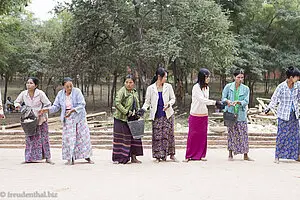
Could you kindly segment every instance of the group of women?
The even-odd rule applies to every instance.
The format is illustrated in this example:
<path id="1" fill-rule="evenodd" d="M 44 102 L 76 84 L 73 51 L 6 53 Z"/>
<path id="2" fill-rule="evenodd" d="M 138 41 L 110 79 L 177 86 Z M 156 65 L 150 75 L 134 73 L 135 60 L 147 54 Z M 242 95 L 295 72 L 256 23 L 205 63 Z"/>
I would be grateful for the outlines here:
<path id="1" fill-rule="evenodd" d="M 175 103 L 175 95 L 171 84 L 167 84 L 167 71 L 160 67 L 156 72 L 151 84 L 147 89 L 144 104 L 140 109 L 138 94 L 135 88 L 135 78 L 131 75 L 126 76 L 124 85 L 117 93 L 115 100 L 115 106 L 113 134 L 113 146 L 112 159 L 114 164 L 141 163 L 137 156 L 143 156 L 143 148 L 141 139 L 134 139 L 127 122 L 140 119 L 149 108 L 152 125 L 152 155 L 157 163 L 166 161 L 168 156 L 171 161 L 178 162 L 175 156 L 174 117 L 174 111 L 172 107 Z M 14 103 L 15 109 L 20 110 L 21 105 L 29 106 L 38 118 L 37 134 L 30 136 L 26 136 L 25 163 L 36 162 L 45 159 L 47 163 L 54 164 L 51 160 L 48 126 L 48 113 L 54 113 L 61 110 L 60 118 L 63 126 L 62 137 L 62 158 L 67 161 L 67 165 L 73 165 L 75 160 L 84 159 L 89 163 L 95 163 L 91 160 L 92 150 L 89 130 L 86 119 L 85 100 L 81 91 L 73 86 L 72 79 L 68 77 L 63 80 L 63 89 L 59 91 L 52 105 L 45 93 L 38 88 L 39 80 L 31 76 L 27 81 L 26 86 L 27 90 L 21 92 Z M 249 88 L 243 84 L 244 76 L 243 70 L 237 69 L 233 74 L 235 80 L 224 87 L 221 101 L 211 100 L 209 96 L 209 89 L 210 73 L 208 69 L 202 68 L 198 74 L 198 79 L 192 89 L 192 100 L 188 122 L 189 128 L 184 162 L 195 160 L 206 161 L 208 122 L 208 110 L 207 106 L 211 105 L 235 115 L 237 119 L 228 127 L 228 160 L 233 161 L 233 155 L 243 154 L 244 160 L 253 161 L 248 155 L 249 149 L 247 119 L 247 112 L 249 101 Z M 286 72 L 286 80 L 277 86 L 270 103 L 264 111 L 265 115 L 277 106 L 278 127 L 275 156 L 275 163 L 279 163 L 279 159 L 287 159 L 300 160 L 299 108 L 300 96 L 300 72 L 297 68 L 289 67 Z M 1 103 L 0 105 L 0 118 L 5 118 Z"/>
<path id="2" fill-rule="evenodd" d="M 145 102 L 140 110 L 136 91 L 134 88 L 135 78 L 130 75 L 126 77 L 125 86 L 118 91 L 116 99 L 116 111 L 114 117 L 114 130 L 113 153 L 112 159 L 114 163 L 120 163 L 125 164 L 130 161 L 134 163 L 142 163 L 135 158 L 143 155 L 142 139 L 134 139 L 126 122 L 135 116 L 135 120 L 142 116 L 150 107 L 150 120 L 152 120 L 152 155 L 156 162 L 166 161 L 168 155 L 171 160 L 177 162 L 175 155 L 174 122 L 174 111 L 171 106 L 175 103 L 175 96 L 171 85 L 167 83 L 167 71 L 162 68 L 158 68 L 151 85 L 147 88 Z M 240 69 L 235 70 L 233 74 L 234 78 L 233 82 L 227 84 L 223 89 L 221 101 L 211 100 L 209 97 L 209 89 L 210 73 L 208 69 L 202 68 L 198 74 L 198 79 L 192 90 L 192 100 L 188 124 L 189 128 L 185 158 L 184 162 L 188 162 L 194 160 L 206 161 L 207 145 L 208 119 L 208 110 L 207 106 L 211 105 L 230 113 L 234 114 L 236 118 L 231 125 L 228 125 L 228 161 L 234 161 L 233 155 L 243 154 L 244 160 L 253 161 L 248 155 L 249 149 L 247 119 L 247 114 L 250 92 L 248 87 L 243 84 L 244 78 L 244 71 Z M 275 163 L 279 163 L 279 159 L 291 159 L 299 161 L 300 148 L 299 121 L 299 110 L 298 105 L 300 101 L 300 83 L 298 83 L 300 76 L 299 70 L 291 66 L 286 72 L 286 80 L 277 87 L 271 99 L 271 103 L 267 107 L 263 113 L 266 114 L 278 104 L 278 131 L 276 143 Z"/>
<path id="3" fill-rule="evenodd" d="M 139 104 L 137 92 L 134 88 L 135 78 L 130 75 L 126 77 L 125 84 L 117 93 L 115 103 L 116 111 L 114 115 L 114 127 L 113 152 L 112 159 L 114 163 L 118 163 L 127 164 L 131 157 L 131 162 L 136 163 L 136 162 L 141 163 L 135 157 L 143 155 L 142 139 L 134 139 L 131 134 L 127 121 L 144 115 L 145 111 L 150 107 L 150 118 L 152 121 L 152 154 L 156 162 L 166 161 L 168 156 L 170 156 L 170 160 L 177 161 L 175 157 L 174 121 L 174 111 L 172 106 L 175 102 L 175 95 L 172 87 L 170 84 L 166 83 L 168 74 L 164 68 L 158 68 L 150 86 L 147 89 L 145 102 L 141 109 L 139 109 Z"/>
<path id="4" fill-rule="evenodd" d="M 25 163 L 31 163 L 46 159 L 46 162 L 50 164 L 54 164 L 51 160 L 48 125 L 48 113 L 54 113 L 61 110 L 60 118 L 63 124 L 62 143 L 62 156 L 63 160 L 67 160 L 67 165 L 73 165 L 75 159 L 84 159 L 89 163 L 94 163 L 91 159 L 92 151 L 89 128 L 88 128 L 86 120 L 85 100 L 81 92 L 78 88 L 73 87 L 72 80 L 71 78 L 65 78 L 62 83 L 63 89 L 59 91 L 52 105 L 45 93 L 42 90 L 38 89 L 39 81 L 36 77 L 30 77 L 26 83 L 27 90 L 21 92 L 14 102 L 15 109 L 20 110 L 22 105 L 25 105 L 30 108 L 38 119 L 37 133 L 33 135 L 25 137 L 26 144 L 25 151 Z M 0 113 L 0 117 L 5 116 Z"/>

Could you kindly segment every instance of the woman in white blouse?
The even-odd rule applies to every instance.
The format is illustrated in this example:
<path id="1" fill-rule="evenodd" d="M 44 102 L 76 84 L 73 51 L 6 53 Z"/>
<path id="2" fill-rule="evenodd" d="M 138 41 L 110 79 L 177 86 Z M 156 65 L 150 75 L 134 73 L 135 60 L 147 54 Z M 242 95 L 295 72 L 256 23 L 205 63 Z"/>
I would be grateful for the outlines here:
<path id="1" fill-rule="evenodd" d="M 171 84 L 166 83 L 167 79 L 167 71 L 163 68 L 157 68 L 156 74 L 152 81 L 151 85 L 147 88 L 145 102 L 142 108 L 138 114 L 144 115 L 143 114 L 150 106 L 150 118 L 152 121 L 152 154 L 156 162 L 165 161 L 169 155 L 171 160 L 176 162 L 177 160 L 175 157 L 175 150 L 174 127 L 174 111 L 172 106 L 175 102 L 175 95 Z"/>
<path id="2" fill-rule="evenodd" d="M 38 111 L 45 107 L 51 106 L 51 103 L 45 93 L 37 88 L 39 83 L 38 79 L 34 77 L 30 77 L 27 81 L 26 86 L 27 90 L 21 92 L 17 98 L 14 102 L 14 107 L 15 105 L 16 110 L 20 110 L 21 104 L 25 104 L 27 106 L 31 107 L 34 113 L 38 118 L 37 134 L 35 135 L 25 137 L 26 142 L 25 155 L 25 163 L 35 162 L 39 160 L 46 159 L 46 163 L 55 164 L 49 159 L 51 158 L 50 149 L 49 137 L 48 132 L 48 123 L 47 121 L 48 117 L 46 114 L 38 116 Z"/>
<path id="3" fill-rule="evenodd" d="M 208 69 L 202 68 L 198 74 L 198 79 L 197 83 L 193 86 L 192 93 L 192 100 L 190 113 L 189 120 L 189 128 L 187 144 L 185 160 L 183 161 L 187 162 L 191 160 L 199 160 L 206 161 L 207 143 L 208 119 L 208 110 L 207 105 L 215 105 L 220 106 L 222 102 L 209 99 L 209 89 L 208 84 L 210 79 L 209 77 L 210 73 Z"/>

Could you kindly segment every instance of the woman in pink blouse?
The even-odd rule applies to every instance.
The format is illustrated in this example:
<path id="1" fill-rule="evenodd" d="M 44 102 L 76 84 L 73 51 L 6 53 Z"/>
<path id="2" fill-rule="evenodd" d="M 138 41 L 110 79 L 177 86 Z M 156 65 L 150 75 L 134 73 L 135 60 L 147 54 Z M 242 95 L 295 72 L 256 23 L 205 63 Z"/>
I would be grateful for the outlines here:
<path id="1" fill-rule="evenodd" d="M 34 77 L 30 77 L 27 81 L 26 86 L 27 90 L 21 92 L 17 98 L 14 102 L 14 107 L 15 105 L 16 110 L 20 110 L 21 104 L 25 104 L 27 106 L 31 107 L 34 113 L 38 118 L 37 134 L 32 136 L 25 136 L 26 143 L 25 154 L 25 163 L 30 163 L 35 162 L 39 160 L 46 159 L 46 162 L 50 164 L 55 164 L 49 159 L 51 158 L 50 149 L 49 137 L 48 132 L 48 121 L 47 123 L 48 116 L 45 114 L 39 116 L 38 111 L 43 108 L 52 105 L 45 93 L 37 88 L 39 83 L 38 79 Z"/>

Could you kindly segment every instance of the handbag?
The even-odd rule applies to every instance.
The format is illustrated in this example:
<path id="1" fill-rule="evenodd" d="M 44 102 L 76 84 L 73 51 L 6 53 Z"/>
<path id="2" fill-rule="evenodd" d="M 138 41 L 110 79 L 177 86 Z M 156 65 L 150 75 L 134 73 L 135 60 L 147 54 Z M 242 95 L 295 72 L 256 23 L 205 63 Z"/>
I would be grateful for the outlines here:
<path id="1" fill-rule="evenodd" d="M 139 120 L 128 121 L 127 123 L 130 130 L 131 134 L 134 139 L 141 139 L 143 137 L 144 133 L 144 121 L 143 119 L 139 119 Z"/>
<path id="2" fill-rule="evenodd" d="M 26 136 L 33 136 L 38 134 L 37 127 L 38 123 L 38 119 L 35 115 L 31 107 L 27 106 L 24 106 L 21 111 L 21 125 L 24 132 Z"/>
<path id="3" fill-rule="evenodd" d="M 224 124 L 224 126 L 231 127 L 234 125 L 237 120 L 238 115 L 227 111 L 226 110 L 223 114 Z"/>

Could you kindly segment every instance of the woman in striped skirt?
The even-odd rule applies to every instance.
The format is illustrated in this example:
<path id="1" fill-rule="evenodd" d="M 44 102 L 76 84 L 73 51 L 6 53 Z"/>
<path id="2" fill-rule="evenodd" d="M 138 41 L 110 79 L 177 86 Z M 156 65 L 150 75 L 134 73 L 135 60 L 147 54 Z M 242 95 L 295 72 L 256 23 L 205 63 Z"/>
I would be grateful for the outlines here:
<path id="1" fill-rule="evenodd" d="M 138 119 L 137 112 L 139 108 L 138 94 L 134 87 L 135 87 L 135 78 L 131 75 L 127 75 L 125 79 L 125 84 L 117 93 L 115 100 L 115 104 L 116 110 L 114 114 L 113 143 L 113 148 L 112 159 L 115 164 L 127 164 L 131 159 L 131 163 L 142 163 L 135 156 L 143 156 L 143 148 L 141 139 L 134 139 L 131 134 L 130 130 L 128 126 L 127 121 L 135 120 Z"/>

